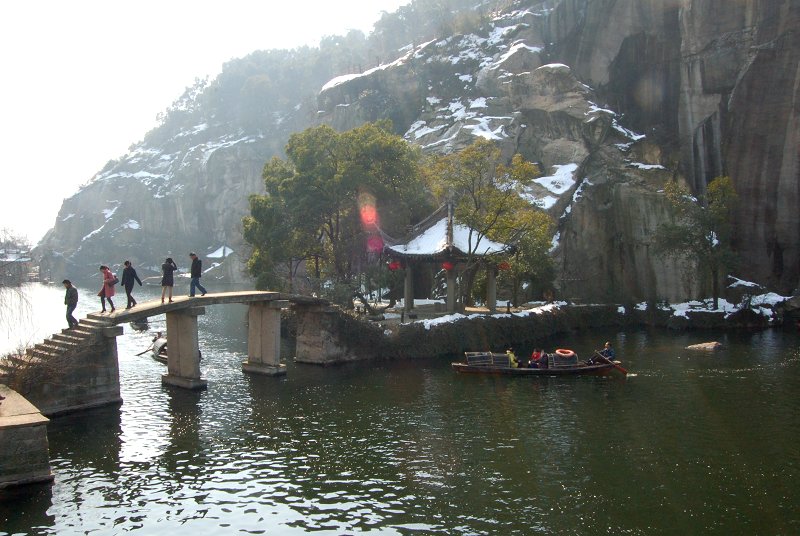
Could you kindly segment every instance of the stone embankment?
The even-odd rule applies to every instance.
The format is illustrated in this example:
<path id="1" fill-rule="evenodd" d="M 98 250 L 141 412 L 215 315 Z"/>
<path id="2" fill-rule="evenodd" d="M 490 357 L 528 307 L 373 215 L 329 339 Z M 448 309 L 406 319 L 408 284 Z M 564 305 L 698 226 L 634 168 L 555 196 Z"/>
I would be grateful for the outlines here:
<path id="1" fill-rule="evenodd" d="M 404 323 L 388 320 L 376 322 L 359 320 L 334 307 L 330 307 L 325 314 L 297 321 L 296 332 L 304 332 L 305 346 L 297 351 L 297 361 L 327 365 L 337 363 L 378 358 L 395 359 L 450 357 L 469 351 L 488 349 L 495 350 L 508 347 L 531 348 L 551 337 L 577 331 L 619 329 L 649 326 L 680 330 L 697 329 L 719 330 L 736 329 L 762 329 L 775 325 L 775 321 L 747 310 L 730 314 L 706 311 L 690 311 L 683 315 L 676 316 L 669 311 L 656 308 L 641 310 L 633 308 L 622 309 L 617 305 L 553 305 L 534 310 L 492 315 L 461 315 Z M 313 330 L 315 337 L 307 336 Z"/>

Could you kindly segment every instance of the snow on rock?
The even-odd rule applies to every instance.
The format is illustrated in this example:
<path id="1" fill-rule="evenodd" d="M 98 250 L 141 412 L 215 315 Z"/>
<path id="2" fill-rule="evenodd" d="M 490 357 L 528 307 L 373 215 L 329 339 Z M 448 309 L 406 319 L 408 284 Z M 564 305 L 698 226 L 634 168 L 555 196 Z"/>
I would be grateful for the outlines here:
<path id="1" fill-rule="evenodd" d="M 758 284 L 753 282 L 746 281 L 732 276 L 728 276 L 733 282 L 727 286 L 730 288 L 741 287 L 758 288 L 762 287 Z"/>
<path id="2" fill-rule="evenodd" d="M 627 167 L 635 168 L 642 170 L 662 170 L 666 169 L 664 166 L 656 164 L 647 164 L 635 162 L 627 163 Z"/>
<path id="3" fill-rule="evenodd" d="M 446 125 L 441 125 L 434 127 L 428 127 L 426 121 L 420 120 L 412 124 L 408 130 L 403 136 L 408 139 L 413 136 L 415 140 L 432 133 L 434 133 L 446 128 Z"/>
<path id="4" fill-rule="evenodd" d="M 569 72 L 571 71 L 570 67 L 564 64 L 560 63 L 553 63 L 549 64 L 543 65 L 535 69 L 537 70 L 546 71 L 544 70 L 563 72 Z"/>
<path id="5" fill-rule="evenodd" d="M 574 180 L 573 175 L 579 165 L 573 163 L 562 165 L 554 165 L 554 174 L 549 176 L 541 177 L 533 181 L 544 187 L 551 192 L 560 196 L 574 186 L 576 181 Z"/>
<path id="6" fill-rule="evenodd" d="M 534 46 L 530 46 L 522 42 L 518 42 L 510 47 L 508 51 L 501 55 L 499 59 L 493 64 L 489 68 L 494 70 L 499 68 L 509 59 L 520 51 L 528 51 L 532 53 L 540 53 L 543 49 L 542 47 Z"/>
<path id="7" fill-rule="evenodd" d="M 320 93 L 355 79 L 366 77 L 376 72 L 405 64 L 410 59 L 420 52 L 434 41 L 428 41 L 415 48 L 410 49 L 403 55 L 392 62 L 386 64 L 382 64 L 361 73 L 348 74 L 335 77 L 322 86 Z"/>
<path id="8" fill-rule="evenodd" d="M 103 209 L 103 214 L 105 219 L 108 220 L 112 217 L 119 207 L 119 203 L 117 201 L 117 205 L 109 209 Z"/>
<path id="9" fill-rule="evenodd" d="M 549 253 L 553 253 L 559 247 L 560 243 L 560 231 L 557 231 L 553 237 L 551 241 L 551 246 L 549 250 Z"/>
<path id="10" fill-rule="evenodd" d="M 232 248 L 226 245 L 223 245 L 211 253 L 209 253 L 205 256 L 208 258 L 218 259 L 219 258 L 225 258 L 233 253 L 234 251 Z"/>
<path id="11" fill-rule="evenodd" d="M 719 299 L 717 308 L 713 308 L 713 301 L 710 297 L 701 301 L 696 300 L 674 304 L 659 304 L 659 309 L 666 311 L 671 311 L 673 316 L 678 317 L 689 318 L 688 314 L 694 311 L 722 313 L 727 318 L 740 310 L 749 309 L 754 313 L 764 317 L 771 321 L 775 321 L 775 306 L 790 298 L 772 292 L 750 297 L 738 304 L 734 304 L 722 298 Z M 647 303 L 643 302 L 636 305 L 636 310 L 645 311 L 648 307 Z"/>

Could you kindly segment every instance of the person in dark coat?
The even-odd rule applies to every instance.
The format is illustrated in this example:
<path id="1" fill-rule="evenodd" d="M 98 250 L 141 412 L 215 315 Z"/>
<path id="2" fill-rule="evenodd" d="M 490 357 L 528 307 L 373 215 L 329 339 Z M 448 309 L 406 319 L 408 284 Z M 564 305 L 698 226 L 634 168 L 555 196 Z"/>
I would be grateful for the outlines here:
<path id="1" fill-rule="evenodd" d="M 199 280 L 202 274 L 202 262 L 193 251 L 190 255 L 192 261 L 190 273 L 191 279 L 189 296 L 194 297 L 197 288 L 201 291 L 201 296 L 206 295 L 206 289 L 200 284 Z"/>
<path id="2" fill-rule="evenodd" d="M 161 302 L 164 303 L 165 296 L 168 288 L 168 295 L 169 301 L 171 304 L 174 282 L 173 273 L 178 270 L 177 266 L 171 257 L 168 257 L 162 265 L 162 282 L 161 280 L 162 291 Z"/>
<path id="3" fill-rule="evenodd" d="M 134 282 L 138 282 L 141 287 L 142 283 L 137 274 L 130 261 L 126 260 L 124 263 L 125 268 L 123 269 L 121 283 L 125 290 L 127 297 L 127 304 L 126 309 L 129 309 L 137 304 L 137 302 L 133 297 L 131 293 L 134 286 Z"/>
<path id="4" fill-rule="evenodd" d="M 78 320 L 74 318 L 73 313 L 77 306 L 78 300 L 78 291 L 72 284 L 70 280 L 66 279 L 62 282 L 66 290 L 64 303 L 67 306 L 66 311 L 66 319 L 70 329 L 78 325 Z"/>

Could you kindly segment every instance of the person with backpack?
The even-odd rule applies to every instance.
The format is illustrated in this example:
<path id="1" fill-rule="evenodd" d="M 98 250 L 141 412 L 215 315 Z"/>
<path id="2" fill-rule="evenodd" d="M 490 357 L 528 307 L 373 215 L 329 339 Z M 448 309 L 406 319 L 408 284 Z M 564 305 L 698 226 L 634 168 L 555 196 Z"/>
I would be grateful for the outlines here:
<path id="1" fill-rule="evenodd" d="M 110 312 L 113 313 L 115 308 L 111 297 L 115 295 L 115 289 L 114 287 L 118 281 L 116 277 L 106 265 L 101 265 L 99 269 L 103 276 L 103 286 L 97 295 L 101 298 L 101 302 L 102 308 L 101 313 L 107 312 L 105 303 L 107 299 L 110 306 Z"/>

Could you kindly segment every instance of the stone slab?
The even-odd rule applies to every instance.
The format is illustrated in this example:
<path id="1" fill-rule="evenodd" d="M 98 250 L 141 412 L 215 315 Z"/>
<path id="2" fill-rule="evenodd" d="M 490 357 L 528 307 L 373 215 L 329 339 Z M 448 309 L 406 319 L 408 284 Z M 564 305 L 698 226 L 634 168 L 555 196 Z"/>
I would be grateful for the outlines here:
<path id="1" fill-rule="evenodd" d="M 185 296 L 175 296 L 172 303 L 161 303 L 160 299 L 143 302 L 139 302 L 135 307 L 125 310 L 118 310 L 111 314 L 103 315 L 103 320 L 110 323 L 119 324 L 139 320 L 169 312 L 174 312 L 193 307 L 203 307 L 216 304 L 271 302 L 285 299 L 283 295 L 277 292 L 269 291 L 239 291 L 235 292 L 209 293 L 204 296 L 189 297 Z"/>
<path id="2" fill-rule="evenodd" d="M 278 366 L 267 365 L 260 363 L 251 363 L 248 361 L 242 361 L 242 371 L 250 373 L 272 376 L 279 376 L 286 375 L 286 365 L 282 364 Z"/>
<path id="3" fill-rule="evenodd" d="M 53 480 L 49 462 L 47 427 L 49 420 L 41 414 L 37 408 L 22 396 L 4 384 L 0 384 L 0 421 L 0 489 L 36 483 L 49 482 Z"/>
<path id="4" fill-rule="evenodd" d="M 177 376 L 170 374 L 164 374 L 162 377 L 162 384 L 175 386 L 188 389 L 207 389 L 207 380 L 204 378 L 186 378 Z"/>
<path id="5" fill-rule="evenodd" d="M 41 414 L 38 408 L 16 392 L 9 388 L 4 384 L 0 384 L 0 396 L 5 397 L 0 402 L 0 428 L 16 427 L 21 426 L 29 426 L 41 424 L 45 424 L 50 421 Z"/>

